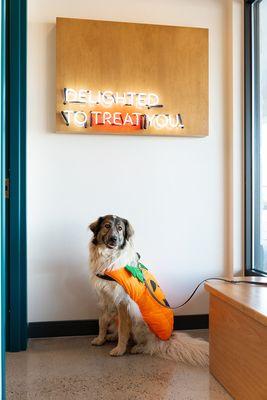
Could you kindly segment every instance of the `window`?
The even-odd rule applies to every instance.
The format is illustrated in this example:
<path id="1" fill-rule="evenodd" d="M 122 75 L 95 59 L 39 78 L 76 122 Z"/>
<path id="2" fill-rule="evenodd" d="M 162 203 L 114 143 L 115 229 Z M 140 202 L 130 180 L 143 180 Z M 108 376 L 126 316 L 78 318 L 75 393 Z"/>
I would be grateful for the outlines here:
<path id="1" fill-rule="evenodd" d="M 246 140 L 246 271 L 248 275 L 262 275 L 267 274 L 267 22 L 267 0 L 256 0 L 254 1 L 246 1 L 245 8 L 245 118 Z"/>

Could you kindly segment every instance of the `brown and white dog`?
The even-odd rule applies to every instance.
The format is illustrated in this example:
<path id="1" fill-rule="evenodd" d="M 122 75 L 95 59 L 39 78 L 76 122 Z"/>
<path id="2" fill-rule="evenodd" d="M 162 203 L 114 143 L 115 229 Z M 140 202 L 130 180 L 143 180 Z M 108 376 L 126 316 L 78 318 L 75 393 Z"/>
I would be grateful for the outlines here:
<path id="1" fill-rule="evenodd" d="M 91 281 L 99 297 L 100 314 L 99 321 L 99 334 L 92 342 L 93 345 L 102 345 L 107 341 L 118 339 L 117 346 L 111 350 L 110 355 L 115 356 L 121 356 L 125 353 L 130 336 L 130 334 L 136 344 L 130 350 L 132 354 L 140 353 L 160 356 L 160 357 L 173 360 L 187 362 L 194 365 L 202 365 L 204 366 L 208 364 L 208 343 L 201 339 L 195 339 L 184 333 L 179 332 L 173 333 L 169 340 L 165 341 L 161 340 L 152 333 L 143 319 L 137 304 L 130 298 L 121 285 L 113 281 L 105 280 L 98 277 L 97 274 L 103 275 L 105 270 L 114 270 L 119 269 L 126 265 L 137 266 L 139 256 L 133 248 L 132 237 L 134 233 L 133 228 L 127 220 L 114 215 L 106 215 L 91 223 L 89 227 L 94 234 L 89 246 L 90 254 L 90 275 Z"/>

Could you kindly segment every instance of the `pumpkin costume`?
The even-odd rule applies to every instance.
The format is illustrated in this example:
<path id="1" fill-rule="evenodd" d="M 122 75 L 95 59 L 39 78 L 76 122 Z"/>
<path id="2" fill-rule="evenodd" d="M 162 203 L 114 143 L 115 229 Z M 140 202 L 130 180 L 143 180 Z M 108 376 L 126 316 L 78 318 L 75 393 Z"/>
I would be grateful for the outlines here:
<path id="1" fill-rule="evenodd" d="M 126 292 L 138 305 L 143 318 L 152 332 L 162 340 L 168 340 L 173 332 L 174 315 L 167 301 L 163 292 L 159 286 L 155 278 L 140 262 L 137 267 L 126 266 L 118 270 L 112 271 L 105 271 L 105 276 L 107 276 L 114 280 L 122 286 Z M 157 302 L 153 297 L 154 295 L 158 300 Z M 149 293 L 153 293 L 153 296 Z"/>

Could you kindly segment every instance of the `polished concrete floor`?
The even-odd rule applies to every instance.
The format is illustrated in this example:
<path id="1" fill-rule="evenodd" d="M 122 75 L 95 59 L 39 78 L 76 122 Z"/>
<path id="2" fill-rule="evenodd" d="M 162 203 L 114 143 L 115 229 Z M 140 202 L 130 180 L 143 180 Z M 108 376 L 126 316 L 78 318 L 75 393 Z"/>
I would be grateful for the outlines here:
<path id="1" fill-rule="evenodd" d="M 227 400 L 232 399 L 214 378 L 209 374 L 208 369 L 181 364 L 144 355 L 132 355 L 128 354 L 122 357 L 115 358 L 109 356 L 109 351 L 115 344 L 107 344 L 101 347 L 94 347 L 90 345 L 91 337 L 69 337 L 65 338 L 36 339 L 31 340 L 27 352 L 7 354 L 7 400 L 59 400 L 63 399 L 68 400 L 139 400 L 143 399 L 164 400 Z M 192 331 L 192 335 L 207 337 L 207 331 Z"/>

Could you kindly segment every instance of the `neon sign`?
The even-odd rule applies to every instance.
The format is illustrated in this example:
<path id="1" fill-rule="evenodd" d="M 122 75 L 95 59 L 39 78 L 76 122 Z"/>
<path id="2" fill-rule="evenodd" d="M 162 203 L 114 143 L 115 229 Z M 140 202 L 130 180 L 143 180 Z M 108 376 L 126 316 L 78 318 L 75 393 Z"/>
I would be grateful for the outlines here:
<path id="1" fill-rule="evenodd" d="M 176 114 L 158 113 L 152 114 L 150 110 L 164 108 L 163 104 L 159 104 L 159 96 L 154 93 L 137 93 L 129 91 L 125 92 L 114 92 L 110 90 L 100 91 L 94 91 L 86 89 L 81 89 L 77 90 L 70 88 L 64 88 L 63 93 L 63 104 L 69 108 L 61 111 L 62 118 L 67 126 L 74 125 L 81 128 L 100 127 L 105 127 L 105 130 L 117 127 L 130 128 L 135 130 L 146 129 L 153 127 L 157 129 L 183 129 L 184 126 L 180 112 Z M 82 105 L 85 107 L 90 107 L 89 111 L 71 109 L 71 104 Z"/>

